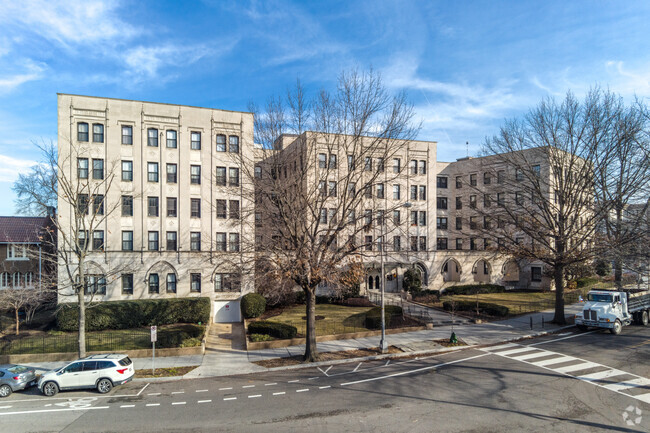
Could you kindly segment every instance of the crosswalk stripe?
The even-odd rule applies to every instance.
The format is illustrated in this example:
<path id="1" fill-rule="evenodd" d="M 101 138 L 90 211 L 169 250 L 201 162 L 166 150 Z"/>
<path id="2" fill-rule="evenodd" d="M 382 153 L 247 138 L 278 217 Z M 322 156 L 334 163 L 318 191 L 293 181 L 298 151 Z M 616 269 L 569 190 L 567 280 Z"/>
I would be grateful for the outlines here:
<path id="1" fill-rule="evenodd" d="M 610 369 L 608 370 L 602 371 L 579 376 L 575 377 L 582 380 L 592 381 L 597 380 L 603 380 L 608 378 L 628 374 L 625 372 L 620 370 L 614 369 Z"/>
<path id="2" fill-rule="evenodd" d="M 533 365 L 545 367 L 555 364 L 557 364 L 570 361 L 577 361 L 577 359 L 573 357 L 569 356 L 567 356 L 559 355 L 558 357 L 546 360 L 540 361 L 532 362 Z M 550 368 L 554 368 L 552 367 L 547 367 Z"/>
<path id="3" fill-rule="evenodd" d="M 512 356 L 510 357 L 519 361 L 523 361 L 531 359 L 539 358 L 544 356 L 548 356 L 549 354 L 548 352 L 544 353 L 545 352 L 534 352 L 536 353 L 526 354 L 521 354 Z"/>
<path id="4" fill-rule="evenodd" d="M 650 404 L 650 393 L 645 393 L 647 394 L 637 395 L 633 397 L 647 403 Z"/>
<path id="5" fill-rule="evenodd" d="M 507 344 L 503 344 L 495 346 L 485 348 L 484 350 L 491 352 L 492 352 L 508 348 L 520 346 L 520 345 L 512 343 L 505 343 Z"/>
<path id="6" fill-rule="evenodd" d="M 584 362 L 579 363 L 581 364 L 576 364 L 568 366 L 556 368 L 553 369 L 556 371 L 562 373 L 568 373 L 570 372 L 584 370 L 589 368 L 598 367 L 602 367 L 601 365 L 593 362 L 589 362 L 588 361 Z"/>
<path id="7" fill-rule="evenodd" d="M 512 349 L 497 353 L 498 355 L 505 356 L 509 356 L 515 354 L 524 352 L 528 352 L 535 349 L 532 349 L 528 347 L 519 347 L 521 348 Z"/>
<path id="8" fill-rule="evenodd" d="M 614 384 L 608 384 L 602 386 L 613 391 L 619 391 L 631 388 L 647 386 L 650 385 L 650 380 L 642 377 L 636 379 L 626 380 L 626 381 Z"/>

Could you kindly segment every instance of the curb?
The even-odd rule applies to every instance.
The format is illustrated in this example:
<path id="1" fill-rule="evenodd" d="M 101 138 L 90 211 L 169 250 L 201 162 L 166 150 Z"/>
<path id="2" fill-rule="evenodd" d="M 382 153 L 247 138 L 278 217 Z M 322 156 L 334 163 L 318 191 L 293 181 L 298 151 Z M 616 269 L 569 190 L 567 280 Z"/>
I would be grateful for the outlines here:
<path id="1" fill-rule="evenodd" d="M 158 382 L 171 381 L 175 381 L 184 379 L 184 377 L 182 376 L 171 376 L 169 377 L 164 377 L 142 378 L 135 378 L 131 381 L 134 382 Z"/>

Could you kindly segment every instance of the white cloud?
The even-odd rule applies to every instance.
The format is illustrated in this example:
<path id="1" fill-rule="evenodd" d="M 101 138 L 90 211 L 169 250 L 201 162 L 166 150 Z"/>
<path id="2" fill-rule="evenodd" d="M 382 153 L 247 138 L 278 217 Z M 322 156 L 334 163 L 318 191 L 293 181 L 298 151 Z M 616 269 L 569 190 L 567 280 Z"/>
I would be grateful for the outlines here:
<path id="1" fill-rule="evenodd" d="M 0 154 L 0 182 L 14 182 L 20 173 L 25 173 L 33 166 L 37 164 L 35 161 L 15 158 Z"/>
<path id="2" fill-rule="evenodd" d="M 0 75 L 0 92 L 5 91 L 9 91 L 26 82 L 37 80 L 43 77 L 44 73 L 47 68 L 45 64 L 35 62 L 29 59 L 25 59 L 18 62 L 5 70 L 6 74 Z"/>

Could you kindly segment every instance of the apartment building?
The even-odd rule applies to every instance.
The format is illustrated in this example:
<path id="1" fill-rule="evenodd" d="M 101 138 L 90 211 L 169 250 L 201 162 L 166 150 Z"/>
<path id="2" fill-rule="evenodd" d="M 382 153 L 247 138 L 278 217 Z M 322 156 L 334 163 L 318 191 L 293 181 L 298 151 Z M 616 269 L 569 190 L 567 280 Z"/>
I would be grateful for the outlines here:
<path id="1" fill-rule="evenodd" d="M 240 247 L 252 239 L 254 222 L 251 188 L 242 171 L 242 161 L 252 160 L 253 140 L 253 115 L 249 113 L 149 102 L 58 94 L 58 158 L 68 189 L 59 187 L 59 249 L 87 248 L 85 263 L 90 280 L 88 295 L 100 301 L 173 297 L 206 296 L 214 300 L 214 316 L 217 321 L 238 320 L 240 295 L 254 289 L 251 257 Z M 73 301 L 68 274 L 59 266 L 59 302 Z"/>

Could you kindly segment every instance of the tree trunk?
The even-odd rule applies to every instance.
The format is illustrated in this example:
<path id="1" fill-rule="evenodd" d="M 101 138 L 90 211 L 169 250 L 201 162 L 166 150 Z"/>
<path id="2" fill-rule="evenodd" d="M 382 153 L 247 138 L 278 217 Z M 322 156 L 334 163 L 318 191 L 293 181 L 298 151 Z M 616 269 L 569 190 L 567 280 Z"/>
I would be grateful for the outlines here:
<path id="1" fill-rule="evenodd" d="M 15 335 L 19 335 L 19 309 L 17 308 L 15 308 Z"/>
<path id="2" fill-rule="evenodd" d="M 556 265 L 554 269 L 554 276 L 556 296 L 555 307 L 555 313 L 553 321 L 555 324 L 562 325 L 566 324 L 565 318 L 564 303 L 564 280 L 563 276 L 564 272 L 564 265 Z"/>
<path id="3" fill-rule="evenodd" d="M 623 285 L 622 282 L 622 261 L 618 252 L 617 256 L 614 261 L 614 279 L 615 285 L 617 289 L 621 290 Z"/>
<path id="4" fill-rule="evenodd" d="M 78 299 L 79 305 L 78 312 L 79 310 L 78 319 L 78 352 L 79 358 L 84 358 L 86 355 L 85 323 L 85 303 L 84 288 L 83 286 L 78 289 Z"/>
<path id="5" fill-rule="evenodd" d="M 306 329 L 306 344 L 304 358 L 304 362 L 316 362 L 318 359 L 318 355 L 316 342 L 315 311 L 316 299 L 315 292 L 315 288 L 303 288 L 306 296 L 306 316 L 307 320 Z"/>

